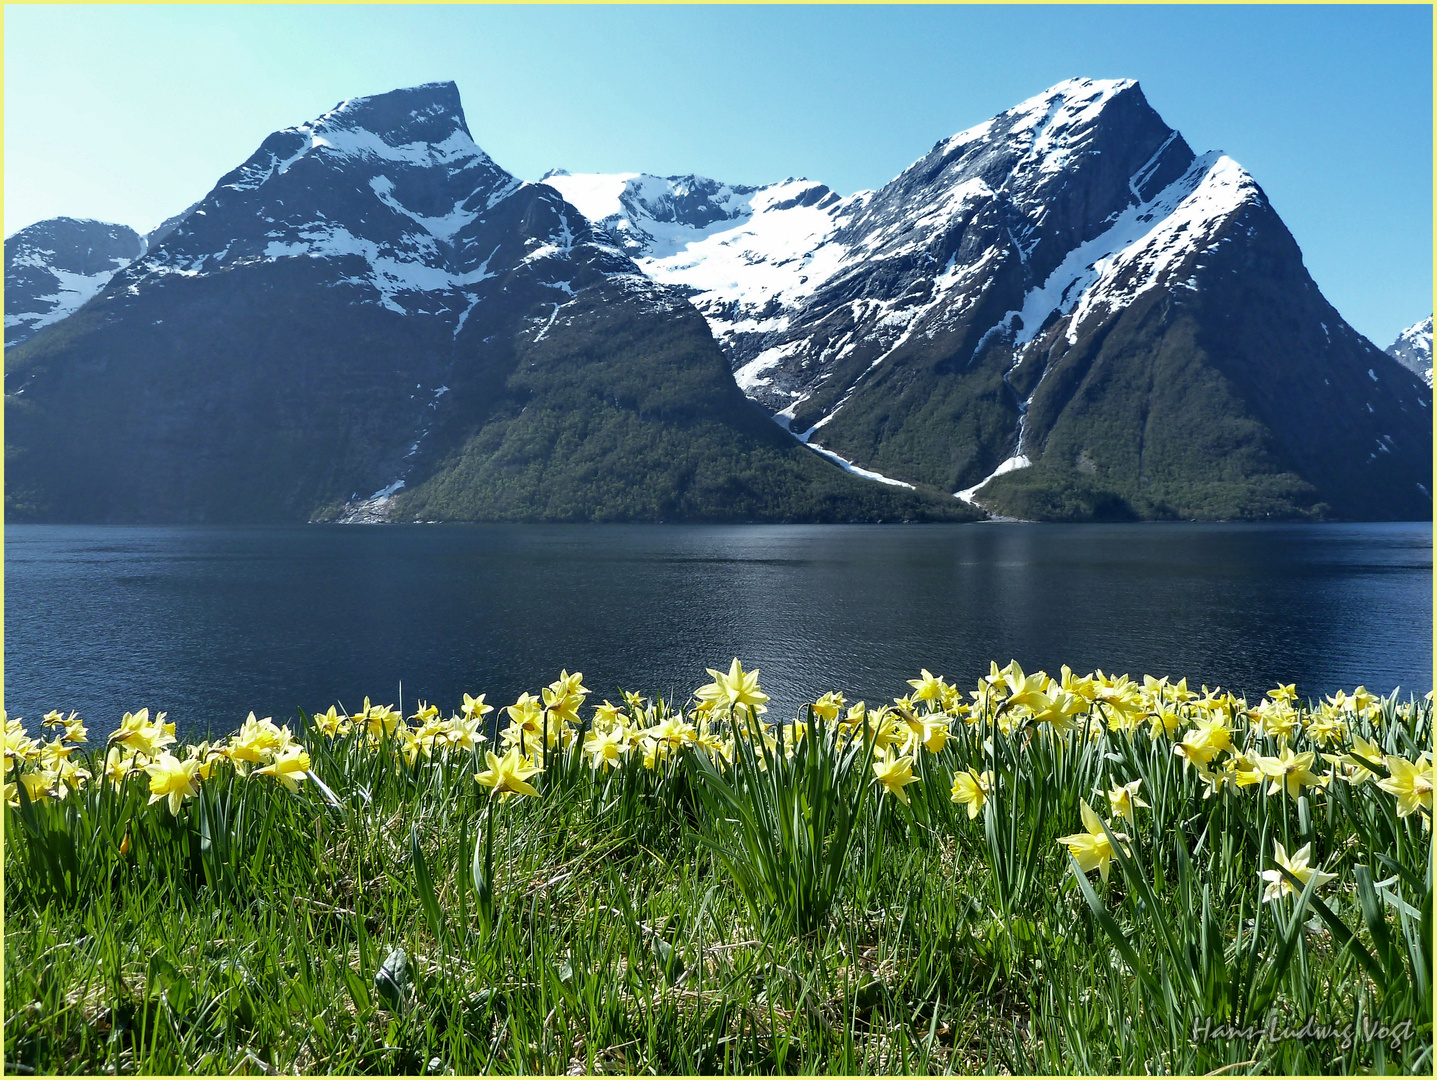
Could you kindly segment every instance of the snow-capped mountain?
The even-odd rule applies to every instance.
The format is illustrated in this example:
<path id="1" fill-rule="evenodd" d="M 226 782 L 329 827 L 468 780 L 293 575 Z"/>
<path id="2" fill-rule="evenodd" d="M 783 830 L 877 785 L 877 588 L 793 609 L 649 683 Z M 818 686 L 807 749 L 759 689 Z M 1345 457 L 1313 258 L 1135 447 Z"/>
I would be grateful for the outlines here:
<path id="1" fill-rule="evenodd" d="M 31 337 L 38 330 L 70 315 L 101 290 L 113 275 L 144 252 L 144 239 L 129 227 L 91 220 L 63 217 L 42 221 L 20 230 L 5 240 L 5 344 L 7 348 Z"/>
<path id="2" fill-rule="evenodd" d="M 454 83 L 438 83 L 345 101 L 316 120 L 274 133 L 179 220 L 166 223 L 139 257 L 115 269 L 93 300 L 7 353 L 7 507 L 12 516 L 40 520 L 509 519 L 765 519 L 898 517 L 952 511 L 938 501 L 857 480 L 794 444 L 741 395 L 703 320 L 680 294 L 647 278 L 624 252 L 550 188 L 521 182 L 493 162 L 472 140 Z"/>
<path id="3" fill-rule="evenodd" d="M 1432 342 L 1433 330 L 1433 320 L 1430 314 L 1427 318 L 1404 330 L 1385 352 L 1423 379 L 1429 387 L 1433 385 Z"/>
<path id="4" fill-rule="evenodd" d="M 161 241 L 194 209 L 197 204 L 170 218 L 144 236 L 125 225 L 64 217 L 43 220 L 18 231 L 5 241 L 5 344 L 7 348 L 28 339 L 38 330 L 68 317 L 101 291 L 113 275 Z"/>
<path id="5" fill-rule="evenodd" d="M 728 356 L 740 386 L 803 439 L 889 477 L 933 485 L 1021 516 L 1430 515 L 1430 393 L 1340 319 L 1307 275 L 1295 244 L 1253 177 L 1221 152 L 1198 155 L 1153 111 L 1135 82 L 1074 79 L 945 140 L 878 191 L 841 198 L 820 184 L 795 180 L 764 187 L 734 187 L 696 177 L 551 175 L 544 180 L 614 235 L 656 281 L 687 288 Z"/>

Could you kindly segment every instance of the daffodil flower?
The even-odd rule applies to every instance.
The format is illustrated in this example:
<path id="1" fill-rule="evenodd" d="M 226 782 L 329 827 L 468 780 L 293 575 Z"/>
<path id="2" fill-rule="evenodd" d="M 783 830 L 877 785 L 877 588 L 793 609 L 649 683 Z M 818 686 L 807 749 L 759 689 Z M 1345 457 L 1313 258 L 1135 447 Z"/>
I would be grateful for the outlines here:
<path id="1" fill-rule="evenodd" d="M 312 718 L 316 728 L 320 733 L 328 737 L 333 738 L 348 734 L 351 729 L 351 725 L 348 717 L 338 712 L 335 706 L 331 705 L 327 712 L 315 714 Z"/>
<path id="2" fill-rule="evenodd" d="M 1290 797 L 1296 799 L 1304 786 L 1324 786 L 1328 778 L 1310 771 L 1316 756 L 1313 751 L 1295 755 L 1290 747 L 1285 747 L 1278 757 L 1257 756 L 1254 763 L 1261 772 L 1272 780 L 1267 793 L 1273 795 L 1285 789 Z"/>
<path id="3" fill-rule="evenodd" d="M 296 745 L 288 748 L 280 754 L 268 765 L 256 770 L 256 775 L 268 775 L 281 782 L 289 793 L 297 793 L 300 782 L 307 779 L 311 763 L 310 757 L 304 748 Z"/>
<path id="4" fill-rule="evenodd" d="M 890 747 L 881 761 L 873 763 L 872 767 L 877 780 L 887 792 L 892 794 L 905 804 L 909 805 L 909 798 L 904 788 L 918 779 L 912 772 L 913 757 L 904 755 L 895 759 Z"/>
<path id="5" fill-rule="evenodd" d="M 150 778 L 150 805 L 165 798 L 171 815 L 177 817 L 184 800 L 199 795 L 198 770 L 201 762 L 192 758 L 182 761 L 167 751 L 162 751 L 157 759 L 144 767 Z"/>
<path id="6" fill-rule="evenodd" d="M 931 674 L 928 669 L 923 668 L 919 679 L 907 680 L 909 685 L 917 692 L 913 695 L 918 701 L 934 702 L 941 698 L 944 687 L 944 680 Z"/>
<path id="7" fill-rule="evenodd" d="M 766 711 L 765 703 L 770 698 L 760 690 L 758 682 L 759 671 L 744 672 L 739 660 L 735 657 L 728 672 L 723 673 L 713 669 L 706 669 L 715 681 L 700 688 L 697 694 L 702 701 L 713 701 L 729 708 L 746 707 L 760 713 Z"/>
<path id="8" fill-rule="evenodd" d="M 583 751 L 590 761 L 590 768 L 607 770 L 620 764 L 627 749 L 626 732 L 622 726 L 618 725 L 604 729 L 591 730 L 584 740 Z"/>
<path id="9" fill-rule="evenodd" d="M 1085 800 L 1081 804 L 1082 818 L 1086 831 L 1059 838 L 1057 842 L 1066 847 L 1076 861 L 1081 872 L 1088 873 L 1097 868 L 1104 883 L 1108 879 L 1109 865 L 1114 855 L 1113 847 L 1101 821 Z M 1113 837 L 1120 841 L 1127 841 L 1127 835 L 1120 832 L 1113 832 Z"/>
<path id="10" fill-rule="evenodd" d="M 478 719 L 493 711 L 493 707 L 485 704 L 485 694 L 480 694 L 476 698 L 464 692 L 461 714 L 466 719 Z"/>
<path id="11" fill-rule="evenodd" d="M 991 794 L 994 777 L 992 770 L 986 770 L 981 773 L 970 767 L 967 771 L 955 773 L 951 792 L 951 801 L 961 805 L 966 804 L 969 821 L 975 819 Z"/>
<path id="12" fill-rule="evenodd" d="M 475 779 L 480 785 L 491 788 L 491 797 L 496 795 L 503 801 L 516 794 L 538 798 L 540 792 L 527 782 L 529 778 L 543 770 L 532 764 L 529 758 L 521 755 L 517 747 L 511 747 L 502 758 L 491 751 L 486 751 L 486 758 L 489 768 L 475 775 Z"/>
<path id="13" fill-rule="evenodd" d="M 1135 807 L 1152 808 L 1137 795 L 1143 780 L 1138 779 L 1120 786 L 1115 786 L 1108 791 L 1107 795 L 1112 815 L 1126 819 L 1129 823 L 1135 823 L 1134 812 Z"/>
<path id="14" fill-rule="evenodd" d="M 1415 764 L 1400 757 L 1389 755 L 1384 758 L 1390 776 L 1378 781 L 1378 787 L 1396 796 L 1398 817 L 1405 817 L 1420 810 L 1425 812 L 1424 821 L 1430 821 L 1433 810 L 1433 770 L 1430 756 L 1425 755 Z"/>
<path id="15" fill-rule="evenodd" d="M 1317 878 L 1316 888 L 1336 879 L 1336 875 L 1322 872 L 1308 866 L 1311 852 L 1311 844 L 1305 845 L 1289 858 L 1283 844 L 1274 840 L 1275 853 L 1274 861 L 1299 881 L 1304 888 L 1313 877 Z M 1260 878 L 1268 883 L 1262 897 L 1263 903 L 1297 892 L 1294 885 L 1278 868 L 1260 871 Z"/>
<path id="16" fill-rule="evenodd" d="M 1351 750 L 1346 755 L 1324 754 L 1324 758 L 1336 767 L 1341 778 L 1351 786 L 1359 786 L 1377 775 L 1368 766 L 1382 764 L 1386 756 L 1380 747 L 1359 736 L 1353 735 Z"/>

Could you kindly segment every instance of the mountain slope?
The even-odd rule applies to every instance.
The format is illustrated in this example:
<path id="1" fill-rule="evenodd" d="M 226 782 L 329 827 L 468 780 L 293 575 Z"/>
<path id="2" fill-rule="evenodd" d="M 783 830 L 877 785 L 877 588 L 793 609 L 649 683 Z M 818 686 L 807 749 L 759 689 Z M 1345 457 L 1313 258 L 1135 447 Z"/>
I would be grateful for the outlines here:
<path id="1" fill-rule="evenodd" d="M 1433 321 L 1430 314 L 1426 319 L 1404 330 L 1387 350 L 1387 354 L 1424 380 L 1430 388 L 1433 384 L 1432 343 Z"/>
<path id="2" fill-rule="evenodd" d="M 941 143 L 881 190 L 843 198 L 807 180 L 760 188 L 732 188 L 695 178 L 552 176 L 543 181 L 578 198 L 656 280 L 688 288 L 727 353 L 740 385 L 806 440 L 887 475 L 952 491 L 1001 513 L 1040 518 L 1341 516 L 1426 518 L 1432 513 L 1430 392 L 1342 321 L 1310 280 L 1295 243 L 1251 176 L 1223 154 L 1195 155 L 1129 81 L 1070 80 Z M 728 216 L 670 212 L 671 196 L 705 196 Z"/>
<path id="3" fill-rule="evenodd" d="M 117 272 L 95 300 L 6 354 L 7 513 L 21 519 L 115 521 L 424 520 L 836 520 L 965 515 L 938 498 L 857 479 L 799 447 L 740 394 L 703 320 L 677 294 L 657 285 L 551 189 L 518 182 L 474 145 L 452 82 L 346 101 L 315 121 L 272 134 L 142 257 Z"/>

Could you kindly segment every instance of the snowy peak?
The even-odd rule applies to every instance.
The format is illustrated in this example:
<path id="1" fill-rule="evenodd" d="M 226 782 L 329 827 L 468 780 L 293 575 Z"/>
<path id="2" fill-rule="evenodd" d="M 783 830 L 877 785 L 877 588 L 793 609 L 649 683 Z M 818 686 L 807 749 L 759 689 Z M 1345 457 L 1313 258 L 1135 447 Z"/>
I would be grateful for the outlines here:
<path id="1" fill-rule="evenodd" d="M 247 162 L 220 181 L 219 189 L 250 191 L 295 167 L 302 159 L 338 165 L 349 159 L 411 167 L 445 167 L 454 172 L 474 164 L 497 168 L 471 138 L 454 83 L 438 83 L 343 101 L 315 120 L 273 133 Z"/>
<path id="2" fill-rule="evenodd" d="M 487 216 L 523 186 L 473 143 L 454 83 L 436 83 L 345 101 L 316 119 L 271 134 L 248 160 L 225 176 L 151 254 L 126 273 L 131 295 L 172 275 L 196 276 L 259 262 L 301 258 L 322 260 L 332 285 L 358 289 L 363 300 L 401 313 L 468 310 L 465 288 L 488 276 L 495 246 L 485 240 Z"/>
<path id="3" fill-rule="evenodd" d="M 1422 378 L 1429 386 L 1433 386 L 1432 340 L 1433 334 L 1433 320 L 1430 316 L 1403 331 L 1385 352 Z"/>
<path id="4" fill-rule="evenodd" d="M 5 344 L 7 348 L 29 338 L 38 330 L 68 316 L 98 293 L 116 272 L 126 266 L 145 250 L 145 239 L 126 226 L 90 220 L 62 217 L 39 222 L 20 230 L 5 241 Z"/>

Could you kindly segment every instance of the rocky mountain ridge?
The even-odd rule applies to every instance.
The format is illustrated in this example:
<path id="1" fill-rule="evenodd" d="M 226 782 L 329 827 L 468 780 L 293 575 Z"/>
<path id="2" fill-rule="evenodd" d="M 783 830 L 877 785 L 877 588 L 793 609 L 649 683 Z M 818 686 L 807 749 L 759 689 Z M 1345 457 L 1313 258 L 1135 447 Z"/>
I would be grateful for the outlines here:
<path id="1" fill-rule="evenodd" d="M 544 180 L 619 239 L 654 279 L 687 289 L 726 351 L 740 386 L 801 438 L 888 477 L 937 486 L 1006 514 L 1046 517 L 1430 516 L 1430 395 L 1328 306 L 1302 265 L 1300 252 L 1253 177 L 1224 154 L 1197 155 L 1153 110 L 1134 81 L 1073 79 L 999 115 L 942 141 L 882 189 L 843 198 L 810 180 L 743 188 L 694 177 L 552 175 Z M 676 198 L 712 202 L 712 214 L 666 212 Z M 1203 414 L 1220 417 L 1218 437 Z"/>
<path id="2" fill-rule="evenodd" d="M 679 293 L 651 280 L 610 240 L 548 187 L 522 183 L 498 166 L 473 142 L 453 83 L 438 83 L 345 102 L 315 120 L 272 134 L 158 243 L 116 272 L 91 303 L 7 353 L 7 506 L 12 517 L 47 520 L 777 520 L 963 516 L 937 498 L 866 483 L 796 446 L 740 394 L 704 323 Z M 59 446 L 45 434 L 61 423 L 78 434 Z"/>

